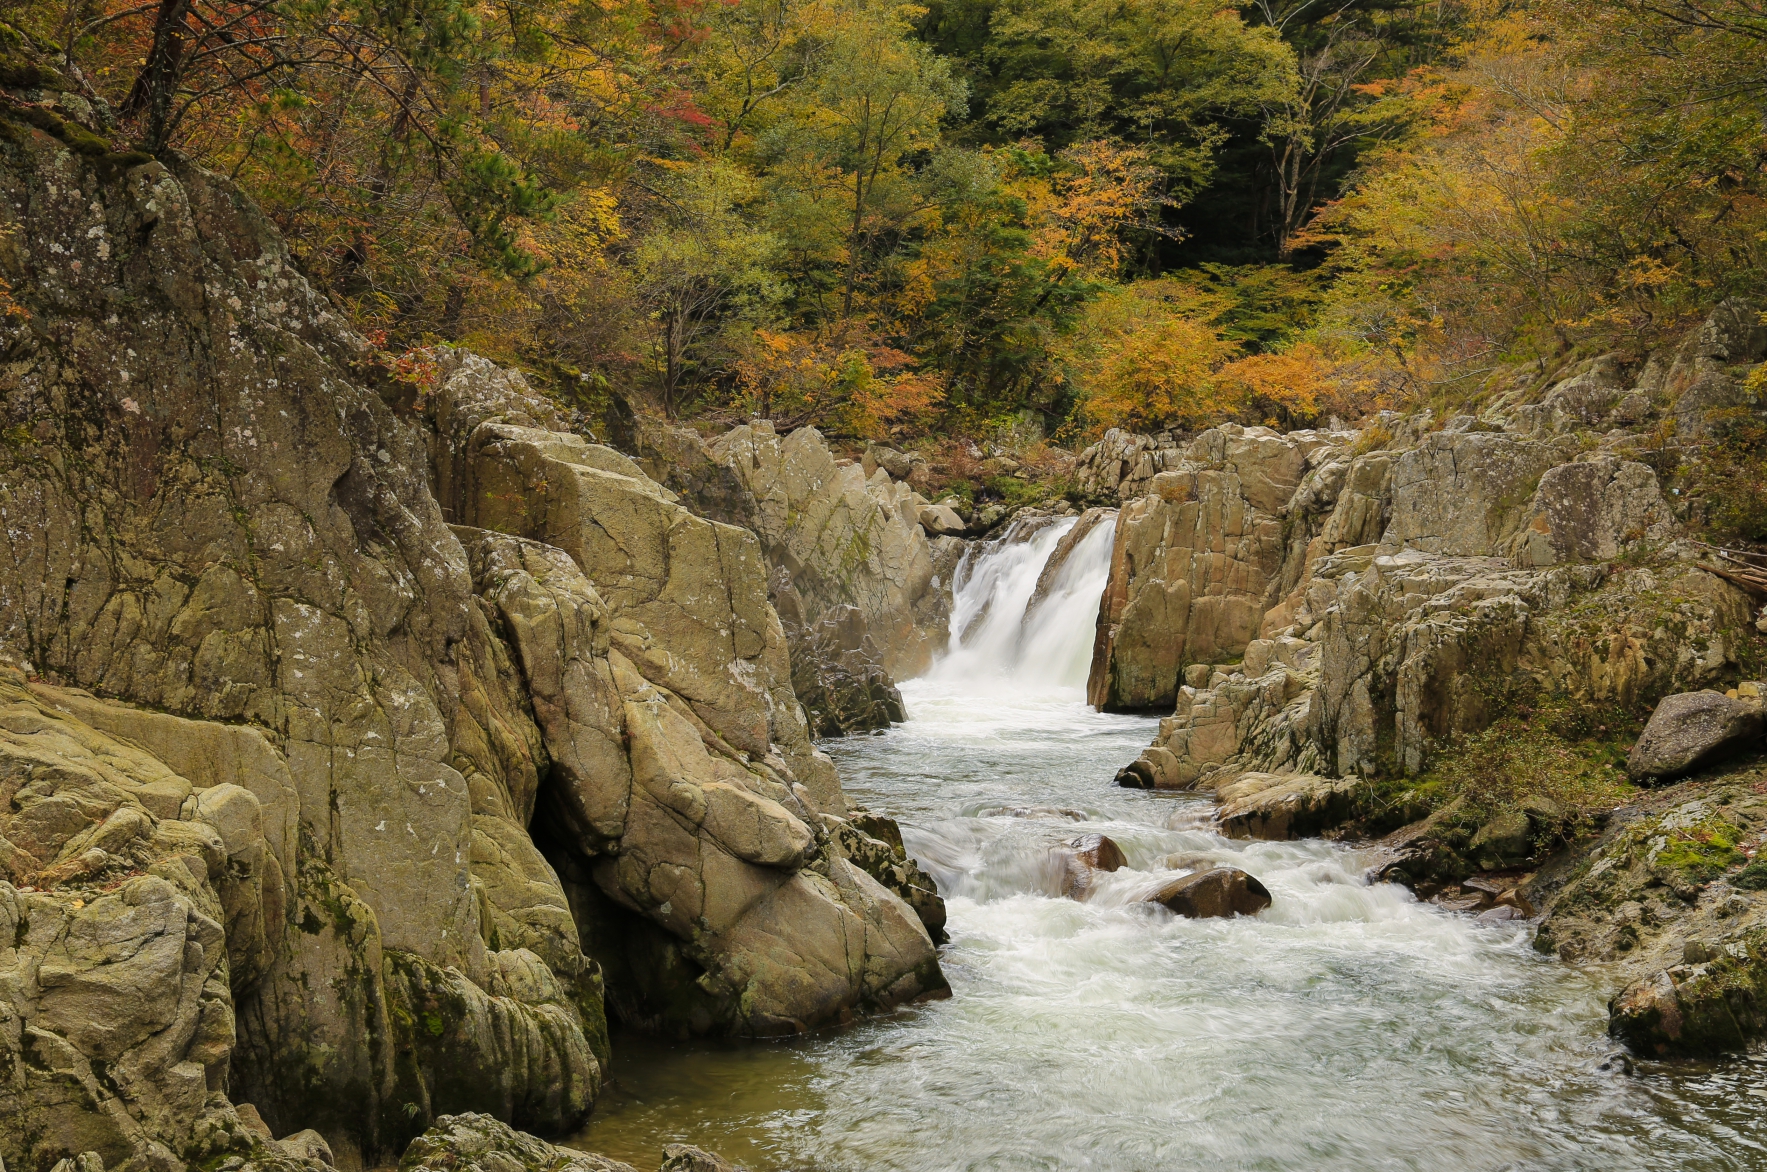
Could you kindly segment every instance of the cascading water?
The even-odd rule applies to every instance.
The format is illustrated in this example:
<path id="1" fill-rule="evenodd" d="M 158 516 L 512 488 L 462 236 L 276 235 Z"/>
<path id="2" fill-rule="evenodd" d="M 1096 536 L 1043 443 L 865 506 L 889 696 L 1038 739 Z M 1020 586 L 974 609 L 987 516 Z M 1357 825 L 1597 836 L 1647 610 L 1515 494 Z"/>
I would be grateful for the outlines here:
<path id="1" fill-rule="evenodd" d="M 1098 525 L 1074 546 L 1053 577 L 1044 596 L 1031 603 L 1048 560 L 1076 522 L 1069 517 L 1025 532 L 1018 521 L 1000 540 L 973 549 L 959 567 L 954 584 L 951 626 L 954 647 L 929 675 L 935 681 L 985 686 L 1002 683 L 1020 691 L 1029 688 L 1084 688 L 1099 600 L 1105 584 L 1114 533 L 1114 520 Z"/>
<path id="2" fill-rule="evenodd" d="M 1212 833 L 1206 800 L 1112 788 L 1112 773 L 1148 742 L 1152 719 L 1090 712 L 1081 691 L 1112 539 L 1107 525 L 1078 542 L 1037 606 L 1025 613 L 1043 567 L 1072 522 L 1059 522 L 976 550 L 956 581 L 952 652 L 925 677 L 901 684 L 910 719 L 884 735 L 826 742 L 855 801 L 899 818 L 906 844 L 946 894 L 951 940 L 941 958 L 955 996 L 840 1031 L 781 1044 L 625 1044 L 582 1146 L 637 1161 L 677 1138 L 720 1151 L 755 1172 L 794 1169 L 936 1172 L 947 1169 L 1229 1170 L 1739 1169 L 1767 1167 L 1767 1119 L 1739 1104 L 1767 1096 L 1767 1082 L 1750 1063 L 1626 1072 L 1603 1034 L 1602 980 L 1537 956 L 1522 925 L 1486 927 L 1418 903 L 1402 888 L 1365 885 L 1361 853 L 1321 842 L 1233 842 Z M 1219 862 L 1249 870 L 1274 893 L 1274 906 L 1254 918 L 1190 922 L 1138 899 L 1162 877 Z M 1082 903 L 1063 897 L 1057 848 L 1081 831 L 1109 834 L 1129 859 Z"/>

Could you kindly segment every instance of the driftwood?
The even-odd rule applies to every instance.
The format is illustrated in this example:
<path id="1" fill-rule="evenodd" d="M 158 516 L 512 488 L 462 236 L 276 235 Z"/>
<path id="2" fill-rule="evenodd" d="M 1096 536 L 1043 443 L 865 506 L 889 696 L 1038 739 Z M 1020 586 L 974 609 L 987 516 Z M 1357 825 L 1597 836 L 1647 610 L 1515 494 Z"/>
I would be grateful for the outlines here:
<path id="1" fill-rule="evenodd" d="M 1702 561 L 1699 567 L 1756 594 L 1767 597 L 1767 555 L 1748 551 L 1732 550 L 1705 543 L 1698 543 L 1709 552 L 1723 565 Z"/>

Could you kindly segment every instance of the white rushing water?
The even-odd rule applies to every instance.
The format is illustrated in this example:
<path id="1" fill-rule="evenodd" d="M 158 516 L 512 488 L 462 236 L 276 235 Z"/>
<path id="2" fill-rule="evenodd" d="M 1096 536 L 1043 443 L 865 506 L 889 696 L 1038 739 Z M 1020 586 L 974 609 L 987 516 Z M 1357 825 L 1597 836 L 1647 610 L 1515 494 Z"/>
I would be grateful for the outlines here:
<path id="1" fill-rule="evenodd" d="M 582 1143 L 641 1164 L 675 1138 L 702 1144 L 751 1168 L 921 1172 L 950 1169 L 1240 1170 L 1750 1169 L 1767 1167 L 1767 1069 L 1742 1061 L 1716 1067 L 1623 1069 L 1604 1033 L 1603 981 L 1536 955 L 1525 926 L 1486 927 L 1417 902 L 1400 887 L 1365 885 L 1360 853 L 1321 842 L 1228 842 L 1209 830 L 1207 802 L 1111 787 L 1112 774 L 1149 740 L 1152 719 L 1091 713 L 1082 700 L 1085 671 L 1111 543 L 1107 526 L 1081 541 L 1044 602 L 1026 619 L 1023 609 L 1067 522 L 983 553 L 960 574 L 952 627 L 964 639 L 927 677 L 902 684 L 910 719 L 886 734 L 827 743 L 855 801 L 899 818 L 908 849 L 937 880 L 949 904 L 951 942 L 941 954 L 955 996 L 829 1034 L 782 1044 L 666 1045 L 621 1039 L 612 1086 Z M 1274 905 L 1258 917 L 1191 922 L 1136 899 L 1164 875 L 1218 862 L 1245 868 L 1272 890 Z M 1106 833 L 1123 847 L 1129 863 L 1084 904 L 1063 897 L 1053 850 L 1080 832 Z"/>

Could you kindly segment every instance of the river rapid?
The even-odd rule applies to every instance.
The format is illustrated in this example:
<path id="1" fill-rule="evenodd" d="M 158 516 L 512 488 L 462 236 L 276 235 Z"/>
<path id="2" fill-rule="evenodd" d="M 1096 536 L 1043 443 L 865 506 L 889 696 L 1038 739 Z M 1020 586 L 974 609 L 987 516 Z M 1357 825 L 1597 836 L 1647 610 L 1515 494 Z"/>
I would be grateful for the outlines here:
<path id="1" fill-rule="evenodd" d="M 1107 524 L 1080 541 L 1038 607 L 1025 614 L 1040 570 L 1071 520 L 974 552 L 957 577 L 952 653 L 925 677 L 902 684 L 909 720 L 884 734 L 827 742 L 853 801 L 898 818 L 907 846 L 946 896 L 951 940 L 941 956 L 954 996 L 841 1030 L 782 1043 L 674 1044 L 617 1036 L 613 1080 L 577 1145 L 650 1168 L 664 1142 L 691 1141 L 758 1172 L 806 1169 L 924 1172 L 951 1169 L 1242 1170 L 1767 1169 L 1767 1067 L 1747 1060 L 1696 1068 L 1625 1064 L 1606 1037 L 1602 977 L 1537 955 L 1528 925 L 1483 926 L 1418 902 L 1397 885 L 1365 885 L 1360 852 L 1320 842 L 1230 842 L 1211 832 L 1207 800 L 1113 788 L 1112 775 L 1150 740 L 1154 720 L 1092 713 L 1082 691 L 1112 534 Z M 1170 874 L 1216 863 L 1243 867 L 1271 889 L 1274 905 L 1256 917 L 1191 922 L 1138 899 Z M 1054 849 L 1081 832 L 1105 833 L 1122 845 L 1130 866 L 1101 880 L 1086 903 L 1064 898 Z"/>

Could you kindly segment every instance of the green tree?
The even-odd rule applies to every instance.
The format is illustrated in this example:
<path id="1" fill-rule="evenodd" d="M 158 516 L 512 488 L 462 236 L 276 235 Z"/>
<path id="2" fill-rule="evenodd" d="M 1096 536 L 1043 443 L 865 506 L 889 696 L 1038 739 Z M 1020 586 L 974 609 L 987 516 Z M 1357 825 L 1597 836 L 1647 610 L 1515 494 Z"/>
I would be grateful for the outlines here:
<path id="1" fill-rule="evenodd" d="M 668 169 L 655 185 L 663 211 L 635 249 L 632 259 L 636 290 L 648 322 L 648 346 L 664 412 L 672 418 L 679 412 L 684 385 L 715 355 L 719 333 L 734 322 L 765 318 L 781 296 L 771 269 L 778 245 L 771 235 L 754 227 L 743 214 L 743 205 L 754 199 L 758 188 L 751 176 L 725 163 L 708 163 Z"/>

